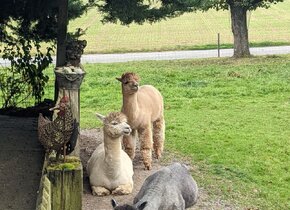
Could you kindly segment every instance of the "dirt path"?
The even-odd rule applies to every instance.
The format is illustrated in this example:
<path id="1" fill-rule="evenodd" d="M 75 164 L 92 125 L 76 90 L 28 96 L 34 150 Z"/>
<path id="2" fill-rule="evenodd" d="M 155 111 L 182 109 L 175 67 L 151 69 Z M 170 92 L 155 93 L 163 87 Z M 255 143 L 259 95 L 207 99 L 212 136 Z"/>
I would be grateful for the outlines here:
<path id="1" fill-rule="evenodd" d="M 37 132 L 36 128 L 37 118 L 23 118 L 6 116 L 0 115 L 0 202 L 0 210 L 30 210 L 35 209 L 37 193 L 39 186 L 44 155 L 44 151 L 37 138 Z"/>
<path id="2" fill-rule="evenodd" d="M 134 188 L 133 193 L 129 195 L 117 196 L 109 196 L 101 197 L 93 196 L 91 193 L 89 182 L 85 167 L 87 161 L 93 152 L 97 145 L 99 145 L 103 138 L 102 133 L 100 129 L 93 129 L 89 130 L 81 130 L 81 157 L 84 168 L 84 188 L 82 210 L 111 210 L 111 198 L 114 198 L 120 204 L 128 203 L 132 203 L 134 197 L 142 186 L 144 180 L 152 173 L 160 168 L 164 165 L 167 165 L 173 162 L 181 161 L 165 153 L 163 158 L 166 159 L 166 163 L 161 163 L 154 159 L 152 170 L 148 171 L 144 170 L 143 164 L 140 157 L 138 149 L 136 152 L 136 157 L 133 162 L 134 168 Z M 229 210 L 240 209 L 220 199 L 212 199 L 207 192 L 202 186 L 199 186 L 199 196 L 198 203 L 192 208 L 189 210 L 219 210 L 217 209 Z M 199 174 L 197 170 L 192 167 L 193 174 Z"/>

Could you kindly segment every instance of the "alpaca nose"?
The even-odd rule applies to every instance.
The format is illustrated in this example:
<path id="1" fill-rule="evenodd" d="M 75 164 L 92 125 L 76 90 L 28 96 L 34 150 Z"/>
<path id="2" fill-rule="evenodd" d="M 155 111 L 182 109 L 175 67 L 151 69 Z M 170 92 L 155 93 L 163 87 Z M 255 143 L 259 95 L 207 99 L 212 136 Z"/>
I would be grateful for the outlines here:
<path id="1" fill-rule="evenodd" d="M 132 85 L 134 90 L 138 90 L 138 85 L 139 87 L 138 83 L 135 83 Z"/>
<path id="2" fill-rule="evenodd" d="M 124 133 L 127 135 L 129 135 L 130 134 L 132 130 L 128 124 L 124 129 Z"/>

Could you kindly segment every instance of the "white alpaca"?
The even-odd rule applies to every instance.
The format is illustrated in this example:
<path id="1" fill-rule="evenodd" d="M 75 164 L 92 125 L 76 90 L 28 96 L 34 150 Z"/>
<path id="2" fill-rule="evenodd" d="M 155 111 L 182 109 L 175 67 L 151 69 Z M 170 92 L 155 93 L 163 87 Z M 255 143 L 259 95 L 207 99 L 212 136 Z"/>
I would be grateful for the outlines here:
<path id="1" fill-rule="evenodd" d="M 90 181 L 90 183 L 93 195 L 102 196 L 111 194 L 131 194 L 133 187 L 133 166 L 132 161 L 126 153 L 122 149 L 121 143 L 123 135 L 129 135 L 131 131 L 130 127 L 127 123 L 127 118 L 123 113 L 119 112 L 114 112 L 105 117 L 97 113 L 98 118 L 102 121 L 104 125 L 103 129 L 104 137 L 104 142 L 96 148 L 88 162 L 87 169 Z"/>
<path id="2" fill-rule="evenodd" d="M 144 85 L 139 88 L 139 77 L 134 73 L 124 73 L 121 78 L 117 78 L 122 84 L 123 104 L 122 108 L 122 112 L 126 115 L 128 119 L 128 123 L 132 129 L 132 134 L 123 138 L 125 150 L 132 160 L 135 155 L 135 137 L 137 132 L 140 142 L 140 148 L 143 161 L 145 168 L 149 170 L 151 169 L 152 155 L 152 146 L 153 148 L 157 159 L 160 158 L 163 151 L 164 138 L 165 134 L 165 125 L 163 113 L 163 99 L 161 94 L 157 89 L 150 85 Z"/>

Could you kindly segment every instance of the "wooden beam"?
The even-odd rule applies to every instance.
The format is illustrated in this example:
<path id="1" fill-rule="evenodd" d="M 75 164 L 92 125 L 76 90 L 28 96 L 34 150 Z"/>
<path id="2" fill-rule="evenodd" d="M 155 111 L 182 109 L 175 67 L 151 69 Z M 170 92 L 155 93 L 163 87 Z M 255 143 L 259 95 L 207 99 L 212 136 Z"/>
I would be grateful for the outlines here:
<path id="1" fill-rule="evenodd" d="M 68 15 L 68 0 L 59 0 L 59 5 L 58 12 L 59 10 L 58 18 L 58 22 L 57 41 L 57 54 L 56 67 L 65 65 L 66 57 L 66 41 L 67 35 Z"/>
<path id="2" fill-rule="evenodd" d="M 59 0 L 58 3 L 58 17 L 57 21 L 58 25 L 57 36 L 57 46 L 56 63 L 56 67 L 60 66 L 64 66 L 66 62 L 66 42 L 67 36 L 68 16 L 68 0 Z M 57 82 L 55 80 L 55 84 L 54 101 L 56 102 L 58 95 L 59 90 Z"/>

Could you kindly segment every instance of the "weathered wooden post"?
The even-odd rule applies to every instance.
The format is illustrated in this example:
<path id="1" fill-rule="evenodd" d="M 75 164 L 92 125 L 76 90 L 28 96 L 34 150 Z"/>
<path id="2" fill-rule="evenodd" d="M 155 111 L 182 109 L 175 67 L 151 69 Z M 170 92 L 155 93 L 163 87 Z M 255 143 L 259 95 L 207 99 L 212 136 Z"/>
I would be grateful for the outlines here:
<path id="1" fill-rule="evenodd" d="M 59 0 L 58 3 L 58 8 L 57 33 L 57 41 L 56 66 L 61 66 L 65 65 L 66 59 L 66 45 L 67 35 L 68 15 L 68 0 Z M 55 82 L 55 90 L 54 99 L 55 103 L 58 97 L 58 85 L 56 81 Z"/>
<path id="2" fill-rule="evenodd" d="M 85 72 L 83 68 L 80 63 L 80 58 L 86 45 L 86 41 L 76 40 L 72 40 L 67 43 L 66 54 L 66 65 L 57 67 L 55 69 L 56 80 L 59 88 L 57 104 L 64 95 L 68 96 L 70 100 L 72 112 L 73 112 L 73 116 L 76 120 L 78 125 L 77 128 L 77 132 L 73 135 L 71 140 L 69 144 L 68 152 L 71 152 L 71 155 L 78 156 L 80 152 L 79 139 L 79 133 L 80 127 L 79 129 L 80 117 L 80 87 L 83 79 L 85 75 Z"/>
<path id="3" fill-rule="evenodd" d="M 58 91 L 56 103 L 58 104 L 61 99 L 64 95 L 69 97 L 70 105 L 73 116 L 77 123 L 77 127 L 73 133 L 71 138 L 68 144 L 69 148 L 64 148 L 64 155 L 66 152 L 70 153 L 71 157 L 67 157 L 67 161 L 63 163 L 58 163 L 56 167 L 47 167 L 47 176 L 51 183 L 51 201 L 52 199 L 51 209 L 56 210 L 82 210 L 83 177 L 82 176 L 83 174 L 81 162 L 79 158 L 80 152 L 79 138 L 80 124 L 80 87 L 85 75 L 84 69 L 79 62 L 87 43 L 85 40 L 71 39 L 66 41 L 66 46 L 65 50 L 66 54 L 65 63 L 61 65 L 57 65 L 54 70 L 56 78 L 56 82 L 58 87 Z M 68 162 L 70 159 L 74 159 L 73 167 L 67 167 Z M 55 112 L 53 118 L 57 117 Z M 64 167 L 58 167 L 63 164 L 64 164 Z"/>
<path id="4" fill-rule="evenodd" d="M 218 57 L 220 57 L 220 33 L 218 33 L 217 43 Z"/>
<path id="5" fill-rule="evenodd" d="M 58 83 L 59 90 L 57 103 L 59 102 L 61 98 L 65 95 L 69 97 L 70 101 L 70 105 L 72 110 L 74 120 L 75 119 L 76 119 L 77 125 L 77 129 L 72 136 L 71 140 L 68 145 L 68 152 L 75 156 L 79 156 L 80 149 L 79 142 L 79 133 L 80 127 L 79 129 L 80 117 L 80 86 L 85 74 L 85 72 L 79 68 L 74 69 L 71 65 L 71 67 L 56 67 L 55 72 Z"/>
<path id="6" fill-rule="evenodd" d="M 79 134 L 80 126 L 79 128 L 80 118 L 80 87 L 83 79 L 86 73 L 80 65 L 73 66 L 68 61 L 66 66 L 56 67 L 54 72 L 55 72 L 57 84 L 59 89 L 57 103 L 59 103 L 60 99 L 65 95 L 69 97 L 70 105 L 74 119 L 76 119 L 77 125 L 76 129 L 73 133 L 69 143 L 68 143 L 70 147 L 67 151 L 73 156 L 67 158 L 66 162 L 64 164 L 70 164 L 69 159 L 74 158 L 77 163 L 74 167 L 70 168 L 64 167 L 65 168 L 59 167 L 62 163 L 58 163 L 57 167 L 47 167 L 47 176 L 51 183 L 51 201 L 52 199 L 51 209 L 56 210 L 82 210 L 83 176 L 82 166 L 81 162 L 79 158 L 80 149 L 79 142 Z M 54 119 L 56 115 L 54 112 Z"/>
<path id="7" fill-rule="evenodd" d="M 82 202 L 83 184 L 82 179 L 83 181 L 83 176 L 82 165 L 79 159 L 74 157 L 68 157 L 67 162 L 54 164 L 53 162 L 48 164 L 46 169 L 47 173 L 47 176 L 50 181 L 51 185 L 51 210 L 82 210 Z"/>
<path id="8" fill-rule="evenodd" d="M 55 89 L 55 101 L 57 105 L 61 98 L 65 95 L 69 97 L 70 105 L 73 117 L 77 122 L 77 127 L 70 140 L 69 145 L 70 147 L 68 152 L 77 157 L 67 157 L 65 163 L 55 162 L 54 166 L 49 158 L 44 161 L 48 164 L 45 168 L 43 174 L 46 174 L 48 179 L 51 184 L 50 186 L 51 190 L 51 203 L 48 207 L 53 210 L 82 210 L 83 177 L 82 165 L 79 156 L 80 150 L 79 141 L 80 105 L 80 86 L 85 75 L 85 71 L 80 64 L 80 58 L 86 45 L 86 41 L 82 41 L 75 39 L 68 40 L 67 32 L 68 18 L 68 0 L 58 0 L 58 8 L 59 12 L 58 17 L 57 56 L 56 67 L 54 70 L 56 76 Z M 56 112 L 54 112 L 53 120 L 56 118 Z M 64 155 L 66 150 L 64 145 Z"/>

